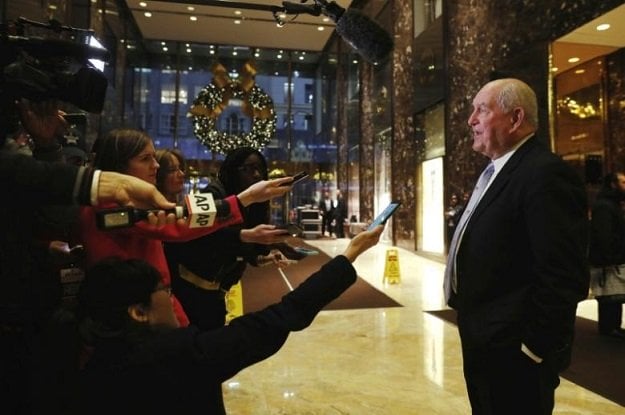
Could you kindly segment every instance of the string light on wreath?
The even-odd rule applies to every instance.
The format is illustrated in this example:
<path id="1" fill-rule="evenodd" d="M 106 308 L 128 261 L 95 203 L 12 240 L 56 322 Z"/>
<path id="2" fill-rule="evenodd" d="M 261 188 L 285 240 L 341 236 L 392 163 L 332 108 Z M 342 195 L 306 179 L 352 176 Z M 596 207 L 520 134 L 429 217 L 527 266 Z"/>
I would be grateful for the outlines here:
<path id="1" fill-rule="evenodd" d="M 275 135 L 277 118 L 271 97 L 255 83 L 256 69 L 252 61 L 247 61 L 243 69 L 243 76 L 236 80 L 231 80 L 224 66 L 220 64 L 214 65 L 212 69 L 213 77 L 212 82 L 201 89 L 191 107 L 188 116 L 192 118 L 194 133 L 198 140 L 212 151 L 225 154 L 234 149 L 244 146 L 260 149 L 267 145 Z M 217 127 L 218 118 L 221 113 L 229 104 L 230 99 L 238 99 L 242 101 L 242 112 L 252 119 L 252 124 L 249 132 L 241 134 L 231 134 L 221 131 Z"/>

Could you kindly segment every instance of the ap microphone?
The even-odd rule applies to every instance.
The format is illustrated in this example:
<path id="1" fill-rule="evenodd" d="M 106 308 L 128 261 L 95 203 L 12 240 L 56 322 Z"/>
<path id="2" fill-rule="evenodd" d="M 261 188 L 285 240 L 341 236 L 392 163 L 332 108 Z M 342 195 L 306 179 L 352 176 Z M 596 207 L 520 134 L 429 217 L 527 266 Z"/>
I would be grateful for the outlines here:
<path id="1" fill-rule="evenodd" d="M 167 214 L 174 213 L 177 219 L 186 218 L 188 223 L 188 228 L 209 227 L 213 225 L 216 217 L 226 217 L 230 215 L 230 206 L 226 201 L 220 200 L 215 201 L 211 193 L 195 193 L 185 196 L 185 206 L 177 206 L 173 209 L 164 210 Z M 129 227 L 134 225 L 136 222 L 147 219 L 149 213 L 157 214 L 160 210 L 139 209 L 127 206 L 113 208 L 103 209 L 96 211 L 96 223 L 98 228 L 102 230 L 109 230 Z"/>
<path id="2" fill-rule="evenodd" d="M 331 18 L 336 24 L 336 32 L 349 44 L 367 61 L 371 63 L 380 63 L 386 60 L 393 48 L 393 40 L 389 34 L 381 27 L 367 16 L 358 11 L 350 9 L 346 10 L 333 1 L 329 2 L 326 0 L 314 0 L 315 6 L 296 4 L 286 1 L 282 2 L 284 13 L 293 14 L 305 13 L 317 16 L 321 13 Z"/>

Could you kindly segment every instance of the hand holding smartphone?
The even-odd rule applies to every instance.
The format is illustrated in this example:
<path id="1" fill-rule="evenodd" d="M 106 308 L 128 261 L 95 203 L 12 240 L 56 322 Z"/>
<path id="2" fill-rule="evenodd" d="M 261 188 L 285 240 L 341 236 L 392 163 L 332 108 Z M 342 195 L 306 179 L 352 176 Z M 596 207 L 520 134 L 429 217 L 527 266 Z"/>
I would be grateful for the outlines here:
<path id="1" fill-rule="evenodd" d="M 305 171 L 301 171 L 293 176 L 293 181 L 282 184 L 281 186 L 292 186 L 303 180 L 309 176 L 307 172 Z"/>
<path id="2" fill-rule="evenodd" d="M 303 229 L 299 226 L 298 225 L 293 223 L 288 223 L 290 224 L 282 225 L 277 225 L 276 228 L 279 229 L 283 229 L 287 231 L 287 233 L 293 236 L 298 236 L 302 234 L 303 233 Z"/>
<path id="3" fill-rule="evenodd" d="M 381 224 L 385 224 L 390 217 L 397 209 L 400 206 L 401 202 L 397 201 L 393 201 L 379 214 L 369 226 L 366 230 L 373 230 L 377 226 Z"/>

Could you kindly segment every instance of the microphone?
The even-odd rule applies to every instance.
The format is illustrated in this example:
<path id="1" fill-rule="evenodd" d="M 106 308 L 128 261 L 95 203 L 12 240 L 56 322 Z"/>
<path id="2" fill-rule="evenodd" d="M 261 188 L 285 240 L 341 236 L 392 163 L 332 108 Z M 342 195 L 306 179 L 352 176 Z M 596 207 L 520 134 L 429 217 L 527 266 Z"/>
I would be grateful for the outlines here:
<path id="1" fill-rule="evenodd" d="M 217 217 L 225 217 L 230 215 L 230 205 L 226 202 L 220 199 L 215 201 L 211 193 L 193 193 L 185 196 L 185 205 L 165 210 L 167 214 L 174 213 L 177 219 L 186 218 L 189 228 L 208 227 L 213 226 L 214 222 Z M 104 230 L 111 230 L 133 226 L 136 222 L 147 219 L 149 213 L 157 213 L 160 211 L 155 209 L 138 209 L 130 206 L 103 209 L 96 211 L 96 224 L 99 229 Z"/>
<path id="2" fill-rule="evenodd" d="M 286 1 L 281 2 L 285 13 L 294 14 L 305 13 L 317 16 L 321 13 L 331 18 L 336 24 L 335 28 L 337 33 L 359 54 L 368 62 L 376 64 L 385 61 L 388 56 L 391 52 L 394 46 L 393 38 L 380 26 L 367 16 L 356 10 L 349 9 L 345 9 L 333 1 L 329 2 L 326 0 L 314 0 L 315 5 L 305 5 L 297 4 Z"/>

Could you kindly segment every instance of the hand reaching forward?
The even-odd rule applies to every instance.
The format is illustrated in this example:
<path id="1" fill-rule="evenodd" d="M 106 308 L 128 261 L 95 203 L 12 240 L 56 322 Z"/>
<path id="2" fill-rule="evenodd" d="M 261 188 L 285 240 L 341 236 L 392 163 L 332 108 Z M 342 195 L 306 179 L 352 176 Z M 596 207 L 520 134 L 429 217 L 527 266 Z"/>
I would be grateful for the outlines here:
<path id="1" fill-rule="evenodd" d="M 292 176 L 280 178 L 270 180 L 264 180 L 253 184 L 236 196 L 244 207 L 254 203 L 264 202 L 283 195 L 291 190 L 292 186 L 286 184 L 293 181 Z"/>
<path id="2" fill-rule="evenodd" d="M 380 236 L 384 229 L 384 225 L 378 225 L 372 230 L 368 231 L 364 231 L 356 235 L 350 242 L 343 254 L 352 263 L 359 255 L 378 243 Z"/>
<path id="3" fill-rule="evenodd" d="M 289 235 L 285 229 L 277 229 L 274 225 L 260 224 L 253 228 L 240 230 L 240 238 L 242 242 L 269 245 L 284 242 Z"/>

